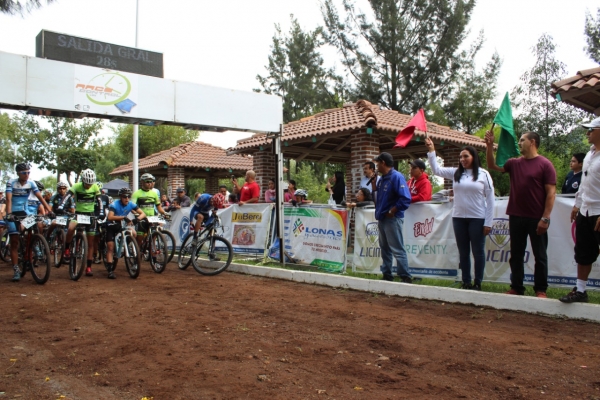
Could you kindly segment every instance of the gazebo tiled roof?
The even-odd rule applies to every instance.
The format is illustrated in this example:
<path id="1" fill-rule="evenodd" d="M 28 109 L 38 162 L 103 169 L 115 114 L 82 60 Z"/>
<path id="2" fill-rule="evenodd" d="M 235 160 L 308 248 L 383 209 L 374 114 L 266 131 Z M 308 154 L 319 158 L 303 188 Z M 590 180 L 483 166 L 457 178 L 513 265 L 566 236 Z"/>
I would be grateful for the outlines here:
<path id="1" fill-rule="evenodd" d="M 138 166 L 140 173 L 148 171 L 156 170 L 160 171 L 170 167 L 176 167 L 189 169 L 193 171 L 212 172 L 222 171 L 226 177 L 230 170 L 239 171 L 246 171 L 252 168 L 252 158 L 240 155 L 232 155 L 228 156 L 225 149 L 202 142 L 198 141 L 187 143 L 153 154 L 138 161 Z M 109 174 L 114 176 L 126 174 L 132 171 L 132 163 L 130 163 L 116 168 Z"/>
<path id="2" fill-rule="evenodd" d="M 552 95 L 558 100 L 567 103 L 596 115 L 600 115 L 600 67 L 579 71 L 576 75 L 553 83 L 552 86 Z"/>
<path id="3" fill-rule="evenodd" d="M 298 146 L 308 145 L 307 151 L 302 158 L 311 159 L 321 159 L 325 152 L 345 154 L 352 139 L 351 134 L 359 130 L 371 127 L 379 134 L 381 150 L 411 156 L 418 154 L 423 155 L 426 150 L 423 141 L 426 133 L 419 131 L 415 131 L 415 136 L 408 148 L 391 150 L 395 144 L 394 140 L 399 131 L 406 126 L 412 117 L 392 110 L 384 110 L 364 100 L 355 103 L 345 104 L 342 108 L 330 109 L 300 120 L 285 124 L 282 140 L 284 154 L 293 156 L 294 148 L 299 151 Z M 454 147 L 461 147 L 465 145 L 470 145 L 481 150 L 485 149 L 485 142 L 480 138 L 433 123 L 427 122 L 429 136 L 434 142 Z M 249 138 L 239 140 L 236 146 L 229 149 L 228 154 L 251 153 L 271 144 L 271 139 L 264 134 L 256 134 Z M 334 153 L 327 158 L 334 163 L 336 157 Z M 344 157 L 338 157 L 340 161 L 344 161 Z"/>

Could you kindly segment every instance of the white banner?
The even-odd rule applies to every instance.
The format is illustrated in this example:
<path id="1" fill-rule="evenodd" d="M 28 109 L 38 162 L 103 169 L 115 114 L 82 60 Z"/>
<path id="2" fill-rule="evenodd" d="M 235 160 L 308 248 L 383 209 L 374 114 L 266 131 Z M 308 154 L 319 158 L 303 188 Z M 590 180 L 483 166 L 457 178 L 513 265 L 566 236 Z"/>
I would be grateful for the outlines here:
<path id="1" fill-rule="evenodd" d="M 347 244 L 348 211 L 344 209 L 333 209 L 326 207 L 304 206 L 300 207 L 284 207 L 284 242 L 286 252 L 299 263 L 317 266 L 331 271 L 342 272 L 345 267 Z"/>
<path id="2" fill-rule="evenodd" d="M 94 114 L 125 115 L 133 117 L 137 116 L 137 105 L 139 101 L 138 94 L 138 75 L 119 71 L 105 70 L 76 65 L 75 69 L 74 92 L 74 109 Z"/>
<path id="3" fill-rule="evenodd" d="M 270 232 L 270 221 L 272 213 L 273 204 L 269 203 L 259 203 L 255 204 L 246 204 L 242 206 L 235 204 L 224 209 L 218 210 L 224 230 L 223 236 L 231 243 L 235 253 L 246 253 L 263 254 L 268 244 Z"/>

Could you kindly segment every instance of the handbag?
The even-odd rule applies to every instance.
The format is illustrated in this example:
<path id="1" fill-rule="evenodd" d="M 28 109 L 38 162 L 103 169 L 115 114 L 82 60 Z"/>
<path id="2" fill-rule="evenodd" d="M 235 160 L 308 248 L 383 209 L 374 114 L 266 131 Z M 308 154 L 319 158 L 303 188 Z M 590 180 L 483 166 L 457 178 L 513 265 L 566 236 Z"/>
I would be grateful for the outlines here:
<path id="1" fill-rule="evenodd" d="M 336 203 L 334 199 L 333 200 L 333 196 L 331 193 L 328 201 L 328 205 L 335 206 L 336 206 Z"/>

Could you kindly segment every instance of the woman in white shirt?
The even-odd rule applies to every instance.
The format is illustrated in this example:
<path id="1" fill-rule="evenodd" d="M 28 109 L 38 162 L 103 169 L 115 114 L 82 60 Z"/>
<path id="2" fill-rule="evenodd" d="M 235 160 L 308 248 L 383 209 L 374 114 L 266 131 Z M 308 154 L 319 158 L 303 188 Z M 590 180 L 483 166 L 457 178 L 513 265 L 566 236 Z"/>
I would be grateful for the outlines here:
<path id="1" fill-rule="evenodd" d="M 425 143 L 428 150 L 428 160 L 434 174 L 453 181 L 454 202 L 453 207 L 453 226 L 459 254 L 463 281 L 462 288 L 466 289 L 481 290 L 481 283 L 483 279 L 485 266 L 485 239 L 491 229 L 493 219 L 494 199 L 494 191 L 493 182 L 489 172 L 482 168 L 476 149 L 471 146 L 464 147 L 460 154 L 460 162 L 459 167 L 438 167 L 434 145 L 430 138 L 426 138 Z M 473 285 L 471 281 L 471 249 L 475 263 L 475 279 Z"/>

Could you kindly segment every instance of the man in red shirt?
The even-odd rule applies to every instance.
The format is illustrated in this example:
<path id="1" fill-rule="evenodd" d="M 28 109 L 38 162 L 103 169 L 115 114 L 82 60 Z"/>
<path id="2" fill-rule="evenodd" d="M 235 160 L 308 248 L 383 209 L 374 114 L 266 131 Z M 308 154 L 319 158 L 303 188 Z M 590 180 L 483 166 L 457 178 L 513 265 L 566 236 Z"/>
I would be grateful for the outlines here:
<path id="1" fill-rule="evenodd" d="M 427 174 L 425 173 L 426 165 L 421 159 L 416 159 L 410 162 L 411 167 L 410 174 L 411 178 L 408 182 L 408 187 L 411 194 L 411 203 L 426 201 L 430 201 L 432 197 L 432 187 Z"/>
<path id="2" fill-rule="evenodd" d="M 241 206 L 245 204 L 252 203 L 257 203 L 260 197 L 260 188 L 255 179 L 256 173 L 252 170 L 247 170 L 245 177 L 245 181 L 244 185 L 240 188 L 237 182 L 237 179 L 232 179 L 233 185 L 237 188 L 240 193 L 240 200 L 238 204 Z"/>

